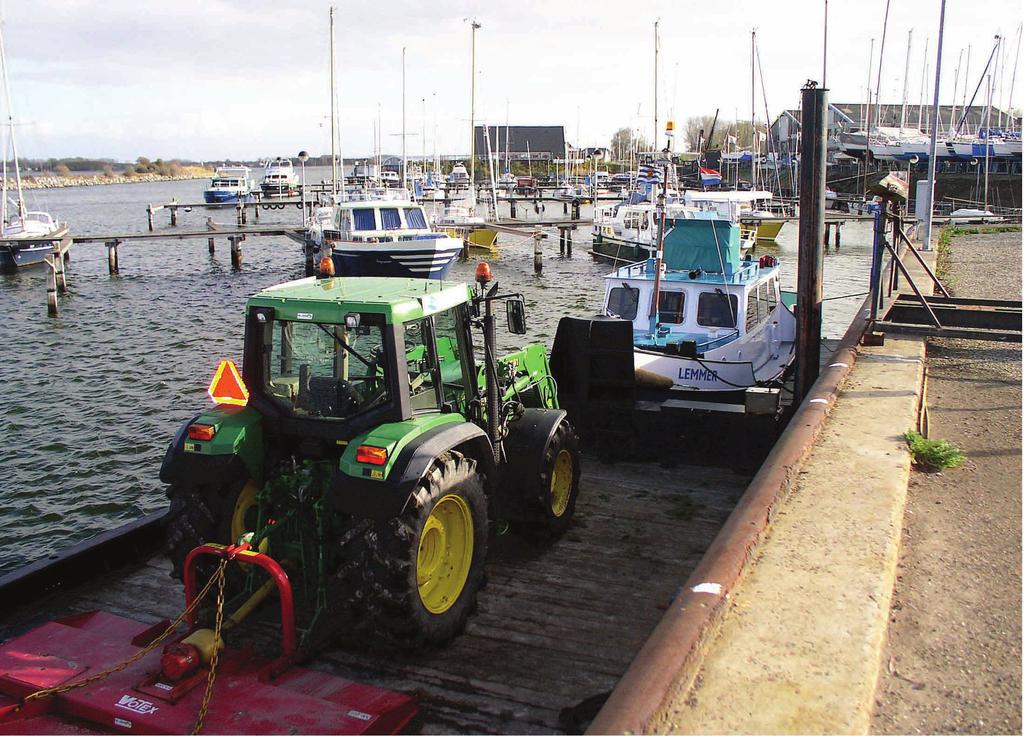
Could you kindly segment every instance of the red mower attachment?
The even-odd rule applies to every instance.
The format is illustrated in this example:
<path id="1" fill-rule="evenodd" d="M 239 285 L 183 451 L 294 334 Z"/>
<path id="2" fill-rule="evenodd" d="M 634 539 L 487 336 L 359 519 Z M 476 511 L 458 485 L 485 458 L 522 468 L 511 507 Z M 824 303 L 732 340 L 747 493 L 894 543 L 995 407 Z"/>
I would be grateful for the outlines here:
<path id="1" fill-rule="evenodd" d="M 400 732 L 416 714 L 415 700 L 408 696 L 293 665 L 298 655 L 291 587 L 287 574 L 274 559 L 242 546 L 201 545 L 190 552 L 185 563 L 186 614 L 190 631 L 162 646 L 170 621 L 149 625 L 100 611 L 70 616 L 45 624 L 0 646 L 0 734 L 53 733 L 193 733 L 203 706 L 211 665 L 216 669 L 201 732 L 212 734 L 320 733 L 325 734 L 388 734 Z M 248 648 L 226 648 L 212 630 L 196 628 L 196 599 L 211 588 L 197 592 L 195 562 L 204 555 L 259 566 L 267 572 L 278 593 L 281 607 L 282 651 L 276 659 L 258 656 Z"/>

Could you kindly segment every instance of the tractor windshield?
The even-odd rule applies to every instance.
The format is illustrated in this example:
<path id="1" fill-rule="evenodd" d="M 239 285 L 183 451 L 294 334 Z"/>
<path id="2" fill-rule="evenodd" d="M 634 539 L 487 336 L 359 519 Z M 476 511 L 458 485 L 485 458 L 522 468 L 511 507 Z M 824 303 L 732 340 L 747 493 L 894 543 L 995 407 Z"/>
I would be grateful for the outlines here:
<path id="1" fill-rule="evenodd" d="M 306 416 L 345 419 L 386 403 L 390 398 L 386 379 L 382 327 L 365 324 L 351 329 L 343 325 L 276 320 L 273 327 L 267 390 L 269 395 L 293 413 Z"/>

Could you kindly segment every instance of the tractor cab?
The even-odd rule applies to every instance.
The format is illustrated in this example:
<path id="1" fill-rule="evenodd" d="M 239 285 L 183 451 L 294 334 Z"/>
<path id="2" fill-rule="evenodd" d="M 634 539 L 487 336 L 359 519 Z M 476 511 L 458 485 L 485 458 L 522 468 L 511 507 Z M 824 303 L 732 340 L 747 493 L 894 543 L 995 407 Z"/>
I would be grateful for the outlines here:
<path id="1" fill-rule="evenodd" d="M 471 403 L 478 395 L 470 329 L 472 291 L 465 285 L 423 280 L 387 278 L 329 279 L 293 281 L 261 292 L 250 299 L 244 377 L 258 407 L 269 415 L 296 422 L 304 420 L 321 424 L 321 434 L 341 435 L 382 421 L 401 422 L 427 412 L 470 414 Z"/>

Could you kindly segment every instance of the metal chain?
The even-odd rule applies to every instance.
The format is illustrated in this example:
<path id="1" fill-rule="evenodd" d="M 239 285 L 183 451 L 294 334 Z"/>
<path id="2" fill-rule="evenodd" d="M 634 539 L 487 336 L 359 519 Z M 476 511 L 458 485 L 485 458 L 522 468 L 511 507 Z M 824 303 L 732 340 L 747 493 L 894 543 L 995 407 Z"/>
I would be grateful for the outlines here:
<path id="1" fill-rule="evenodd" d="M 195 726 L 191 733 L 195 736 L 201 731 L 206 718 L 216 676 L 216 671 L 218 663 L 223 619 L 225 578 L 224 573 L 228 561 L 225 557 L 221 562 L 216 578 L 218 582 L 218 589 L 215 620 L 213 649 L 209 665 L 209 671 L 201 705 Z"/>
<path id="2" fill-rule="evenodd" d="M 19 709 L 30 701 L 51 695 L 60 694 L 85 686 L 104 679 L 125 669 L 132 664 L 138 661 L 162 644 L 193 611 L 209 592 L 215 582 L 219 581 L 220 592 L 219 605 L 222 606 L 223 590 L 223 581 L 227 560 L 222 560 L 217 571 L 192 602 L 163 633 L 138 652 L 114 667 L 74 682 L 40 690 L 32 693 L 25 697 Z M 218 607 L 218 627 L 220 619 L 221 611 Z"/>

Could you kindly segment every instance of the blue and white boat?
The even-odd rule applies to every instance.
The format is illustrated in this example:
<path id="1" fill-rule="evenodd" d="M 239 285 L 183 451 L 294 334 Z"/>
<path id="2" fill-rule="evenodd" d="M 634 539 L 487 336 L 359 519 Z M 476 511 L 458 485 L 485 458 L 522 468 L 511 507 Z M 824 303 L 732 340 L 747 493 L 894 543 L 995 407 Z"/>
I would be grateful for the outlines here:
<path id="1" fill-rule="evenodd" d="M 9 271 L 41 263 L 50 255 L 54 253 L 54 244 L 66 237 L 68 230 L 67 224 L 56 221 L 49 213 L 37 211 L 29 211 L 19 215 L 15 215 L 3 227 L 0 239 L 0 270 Z"/>
<path id="2" fill-rule="evenodd" d="M 16 142 L 14 117 L 11 108 L 6 56 L 1 27 L 0 29 L 0 69 L 2 73 L 3 90 L 7 101 L 7 128 L 2 167 L 2 186 L 0 190 L 0 270 L 9 271 L 43 263 L 47 257 L 55 252 L 54 245 L 68 234 L 68 225 L 58 221 L 46 211 L 28 210 L 24 197 Z M 8 156 L 12 159 L 15 178 L 15 197 L 12 201 L 9 195 L 8 168 Z"/>
<path id="3" fill-rule="evenodd" d="M 796 321 L 794 313 L 783 303 L 778 262 L 773 256 L 740 257 L 740 226 L 727 219 L 673 219 L 669 212 L 660 272 L 655 258 L 620 267 L 606 277 L 604 311 L 607 316 L 632 322 L 636 384 L 667 391 L 671 397 L 691 400 L 702 394 L 723 394 L 778 382 L 795 358 Z"/>
<path id="4" fill-rule="evenodd" d="M 251 177 L 251 171 L 248 167 L 241 166 L 237 167 L 219 167 L 211 181 L 210 185 L 204 192 L 204 201 L 209 204 L 228 204 L 240 202 L 250 202 L 254 200 L 253 194 L 255 187 Z"/>
<path id="5" fill-rule="evenodd" d="M 330 253 L 334 263 L 335 273 L 340 276 L 395 276 L 417 278 L 443 279 L 463 247 L 463 241 L 433 230 L 429 225 L 422 205 L 411 201 L 406 190 L 380 189 L 347 195 L 346 200 L 317 209 L 307 235 L 321 254 Z"/>

